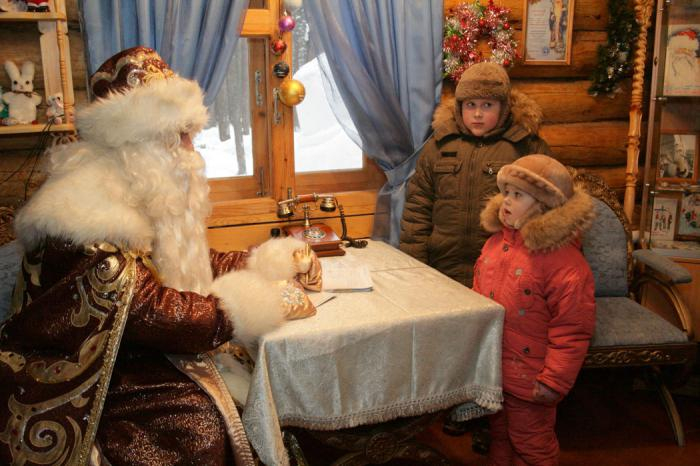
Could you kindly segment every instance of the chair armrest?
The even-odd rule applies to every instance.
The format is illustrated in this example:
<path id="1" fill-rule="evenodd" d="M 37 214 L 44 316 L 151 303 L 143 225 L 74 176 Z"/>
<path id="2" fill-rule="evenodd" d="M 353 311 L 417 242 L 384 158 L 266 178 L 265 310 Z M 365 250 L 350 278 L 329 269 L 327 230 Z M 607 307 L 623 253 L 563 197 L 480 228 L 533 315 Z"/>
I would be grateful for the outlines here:
<path id="1" fill-rule="evenodd" d="M 654 271 L 662 274 L 669 278 L 671 283 L 676 284 L 683 284 L 692 282 L 692 277 L 688 270 L 677 264 L 668 258 L 654 252 L 648 249 L 639 249 L 633 251 L 632 255 L 635 260 L 649 267 Z"/>

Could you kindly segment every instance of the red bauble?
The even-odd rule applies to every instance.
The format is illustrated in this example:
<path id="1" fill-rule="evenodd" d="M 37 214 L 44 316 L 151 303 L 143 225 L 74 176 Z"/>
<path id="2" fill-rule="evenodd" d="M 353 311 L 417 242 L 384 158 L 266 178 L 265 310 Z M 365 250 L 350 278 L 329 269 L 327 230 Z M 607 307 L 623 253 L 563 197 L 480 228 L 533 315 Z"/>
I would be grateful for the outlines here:
<path id="1" fill-rule="evenodd" d="M 270 48 L 273 54 L 278 56 L 283 54 L 286 51 L 287 45 L 282 39 L 276 39 L 271 42 Z"/>
<path id="2" fill-rule="evenodd" d="M 503 66 L 506 67 L 510 66 L 511 63 L 510 60 L 506 59 L 503 62 Z"/>
<path id="3" fill-rule="evenodd" d="M 484 28 L 486 25 L 486 21 L 484 19 L 480 19 L 478 22 L 478 24 L 480 28 Z"/>
<path id="4" fill-rule="evenodd" d="M 504 23 L 503 28 L 506 30 L 510 29 L 510 24 L 508 23 Z"/>

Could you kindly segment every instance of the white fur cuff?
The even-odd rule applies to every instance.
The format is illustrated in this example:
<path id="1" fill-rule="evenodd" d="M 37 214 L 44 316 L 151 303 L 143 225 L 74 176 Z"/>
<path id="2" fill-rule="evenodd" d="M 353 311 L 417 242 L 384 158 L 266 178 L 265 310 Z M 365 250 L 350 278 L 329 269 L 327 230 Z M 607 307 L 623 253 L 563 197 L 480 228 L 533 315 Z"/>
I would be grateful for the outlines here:
<path id="1" fill-rule="evenodd" d="M 294 256 L 295 251 L 305 248 L 306 243 L 297 239 L 290 237 L 279 239 L 270 239 L 253 250 L 247 262 L 247 269 L 258 272 L 266 278 L 272 280 L 288 280 L 294 277 L 299 271 Z"/>
<path id="2" fill-rule="evenodd" d="M 246 346 L 254 342 L 262 335 L 274 329 L 283 323 L 284 319 L 281 287 L 281 283 L 266 279 L 257 272 L 246 270 L 242 270 L 228 273 L 220 277 L 213 282 L 211 289 L 212 294 L 220 299 L 220 305 L 234 325 L 234 336 Z"/>

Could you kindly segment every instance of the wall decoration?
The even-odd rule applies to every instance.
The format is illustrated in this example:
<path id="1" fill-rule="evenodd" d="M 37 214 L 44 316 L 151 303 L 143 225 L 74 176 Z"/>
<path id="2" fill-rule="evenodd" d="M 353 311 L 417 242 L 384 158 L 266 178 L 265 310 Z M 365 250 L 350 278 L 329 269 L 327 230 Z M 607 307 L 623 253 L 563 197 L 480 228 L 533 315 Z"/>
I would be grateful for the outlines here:
<path id="1" fill-rule="evenodd" d="M 678 228 L 677 235 L 678 239 L 689 239 L 696 240 L 700 239 L 700 192 L 688 192 L 683 195 L 681 202 L 681 208 L 678 223 Z"/>
<path id="2" fill-rule="evenodd" d="M 677 211 L 678 201 L 674 198 L 664 197 L 657 195 L 654 200 L 653 210 L 651 220 L 651 240 L 671 241 L 674 239 L 675 227 L 677 219 Z"/>
<path id="3" fill-rule="evenodd" d="M 620 81 L 625 78 L 631 76 L 633 68 L 632 63 L 633 55 L 632 50 L 635 45 L 640 28 L 636 20 L 634 11 L 627 0 L 609 0 L 608 5 L 608 20 L 607 29 L 608 37 L 606 45 L 598 45 L 598 62 L 596 68 L 591 76 L 592 83 L 588 91 L 590 95 L 606 94 L 610 95 L 620 92 Z"/>
<path id="4" fill-rule="evenodd" d="M 571 55 L 574 5 L 574 0 L 524 0 L 523 26 L 524 48 L 523 55 L 525 65 L 569 65 L 571 61 Z"/>
<path id="5" fill-rule="evenodd" d="M 449 77 L 453 82 L 458 82 L 463 72 L 473 64 L 483 61 L 489 61 L 497 63 L 505 67 L 513 66 L 520 57 L 518 50 L 518 44 L 513 37 L 513 29 L 509 21 L 510 9 L 494 5 L 493 0 L 489 0 L 488 5 L 482 5 L 476 0 L 472 3 L 461 3 L 451 9 L 444 22 L 443 39 L 443 55 L 444 77 Z M 490 54 L 485 56 L 479 48 L 480 39 L 485 39 L 490 49 Z"/>
<path id="6" fill-rule="evenodd" d="M 664 94 L 672 96 L 700 96 L 700 24 L 682 24 L 678 25 L 669 25 L 666 52 L 664 88 Z"/>
<path id="7" fill-rule="evenodd" d="M 687 183 L 692 183 L 698 179 L 698 138 L 696 134 L 684 134 L 677 132 L 669 132 L 660 135 L 659 147 L 658 170 L 658 180 L 665 181 Z"/>

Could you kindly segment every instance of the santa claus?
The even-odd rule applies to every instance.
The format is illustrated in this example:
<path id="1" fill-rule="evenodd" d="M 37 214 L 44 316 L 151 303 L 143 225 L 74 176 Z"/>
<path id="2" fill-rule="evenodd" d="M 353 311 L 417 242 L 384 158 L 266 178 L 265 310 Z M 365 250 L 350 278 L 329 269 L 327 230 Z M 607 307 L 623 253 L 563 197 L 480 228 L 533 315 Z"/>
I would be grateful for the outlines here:
<path id="1" fill-rule="evenodd" d="M 174 74 L 154 50 L 138 46 L 111 57 L 91 78 L 91 89 L 98 99 L 77 115 L 77 126 L 82 141 L 60 147 L 51 154 L 48 180 L 17 215 L 15 228 L 26 252 L 13 299 L 14 315 L 3 325 L 0 347 L 0 464 L 81 464 L 104 462 L 111 465 L 254 464 L 235 406 L 207 352 L 234 338 L 249 342 L 283 322 L 282 282 L 304 269 L 294 256 L 305 244 L 291 239 L 269 241 L 251 252 L 218 253 L 207 247 L 205 220 L 209 212 L 208 190 L 202 157 L 193 150 L 191 139 L 208 120 L 199 85 Z"/>
<path id="2" fill-rule="evenodd" d="M 675 32 L 669 39 L 667 47 L 666 75 L 665 84 L 667 93 L 684 95 L 697 93 L 697 88 L 700 83 L 700 40 L 696 31 L 689 28 Z"/>

